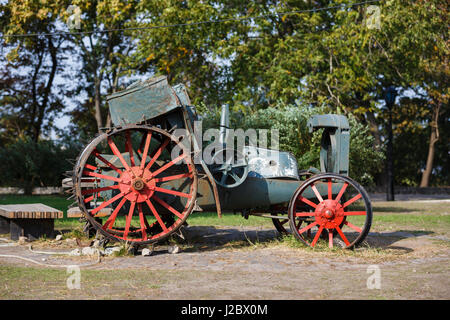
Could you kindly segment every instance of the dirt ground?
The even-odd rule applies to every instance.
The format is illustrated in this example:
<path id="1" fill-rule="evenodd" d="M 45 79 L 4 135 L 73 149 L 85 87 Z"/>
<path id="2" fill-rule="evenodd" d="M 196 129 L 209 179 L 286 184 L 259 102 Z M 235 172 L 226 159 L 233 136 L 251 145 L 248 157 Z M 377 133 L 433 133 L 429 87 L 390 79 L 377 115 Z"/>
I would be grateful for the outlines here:
<path id="1" fill-rule="evenodd" d="M 182 251 L 177 254 L 169 254 L 165 245 L 155 247 L 152 256 L 140 256 L 104 257 L 101 262 L 93 266 L 80 268 L 80 289 L 68 290 L 66 283 L 69 276 L 65 269 L 49 268 L 13 258 L 0 258 L 0 298 L 5 299 L 252 299 L 450 299 L 450 293 L 450 238 L 426 232 L 395 231 L 391 232 L 373 232 L 369 234 L 365 246 L 353 251 L 338 249 L 315 250 L 301 246 L 290 245 L 283 241 L 279 241 L 278 234 L 272 229 L 233 227 L 219 227 L 198 226 L 185 228 L 186 245 L 180 244 Z M 53 256 L 30 252 L 27 245 L 0 247 L 0 254 L 11 254 L 29 258 L 44 264 L 84 264 L 96 258 Z M 69 247 L 38 245 L 34 250 L 67 251 Z"/>

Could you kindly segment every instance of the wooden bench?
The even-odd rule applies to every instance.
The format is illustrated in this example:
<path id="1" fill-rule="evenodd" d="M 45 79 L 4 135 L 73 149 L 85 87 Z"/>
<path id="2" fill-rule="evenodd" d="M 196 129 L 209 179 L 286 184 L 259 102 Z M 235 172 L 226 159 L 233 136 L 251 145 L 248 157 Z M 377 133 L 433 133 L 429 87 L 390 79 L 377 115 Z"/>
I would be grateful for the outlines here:
<path id="1" fill-rule="evenodd" d="M 20 236 L 24 236 L 31 240 L 36 240 L 43 236 L 52 237 L 54 233 L 54 219 L 63 218 L 63 212 L 54 208 L 45 205 L 40 203 L 34 204 L 24 204 L 0 205 L 0 233 L 10 233 L 11 240 L 18 240 Z"/>

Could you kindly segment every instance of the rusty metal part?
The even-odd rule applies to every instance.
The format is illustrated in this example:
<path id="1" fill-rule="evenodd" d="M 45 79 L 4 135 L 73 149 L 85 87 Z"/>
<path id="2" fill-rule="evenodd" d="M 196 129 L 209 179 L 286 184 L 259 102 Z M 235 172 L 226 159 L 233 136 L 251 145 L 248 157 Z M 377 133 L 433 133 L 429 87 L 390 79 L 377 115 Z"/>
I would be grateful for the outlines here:
<path id="1" fill-rule="evenodd" d="M 140 81 L 133 84 L 126 89 L 107 96 L 112 123 L 116 126 L 122 125 L 139 123 L 165 114 L 177 108 L 181 107 L 180 101 L 175 92 L 169 84 L 165 76 L 161 76 L 144 81 Z"/>

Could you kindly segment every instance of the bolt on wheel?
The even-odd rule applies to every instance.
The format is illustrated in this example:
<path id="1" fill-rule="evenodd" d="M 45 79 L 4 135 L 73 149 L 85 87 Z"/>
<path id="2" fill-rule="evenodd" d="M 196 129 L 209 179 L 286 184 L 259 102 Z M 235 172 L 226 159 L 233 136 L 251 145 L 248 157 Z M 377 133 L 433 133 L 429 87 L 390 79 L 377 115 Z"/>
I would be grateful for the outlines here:
<path id="1" fill-rule="evenodd" d="M 350 178 L 340 175 L 330 173 L 317 175 L 305 181 L 297 190 L 294 194 L 289 205 L 289 223 L 295 237 L 311 247 L 315 247 L 320 238 L 326 238 L 331 249 L 337 241 L 337 235 L 342 240 L 344 248 L 353 248 L 362 242 L 368 234 L 372 221 L 372 207 L 368 196 L 364 188 Z"/>
<path id="2" fill-rule="evenodd" d="M 189 152 L 180 139 L 156 127 L 131 125 L 102 134 L 93 140 L 81 153 L 74 170 L 74 190 L 80 208 L 90 223 L 109 239 L 144 244 L 152 243 L 164 239 L 179 228 L 184 222 L 193 209 L 195 203 L 197 187 L 197 175 Z M 101 223 L 97 222 L 99 217 L 104 217 Z"/>

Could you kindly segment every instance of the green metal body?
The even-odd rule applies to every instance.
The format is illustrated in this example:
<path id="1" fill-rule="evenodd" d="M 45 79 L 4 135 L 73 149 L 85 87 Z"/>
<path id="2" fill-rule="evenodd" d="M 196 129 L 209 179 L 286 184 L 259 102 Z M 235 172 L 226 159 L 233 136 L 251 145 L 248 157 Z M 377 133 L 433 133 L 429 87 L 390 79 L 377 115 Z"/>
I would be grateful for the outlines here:
<path id="1" fill-rule="evenodd" d="M 321 172 L 330 172 L 344 175 L 348 175 L 349 163 L 350 128 L 346 117 L 342 115 L 326 114 L 328 115 L 315 115 L 309 120 L 307 125 L 311 133 L 312 131 L 319 129 L 324 129 L 321 142 L 320 160 Z"/>

